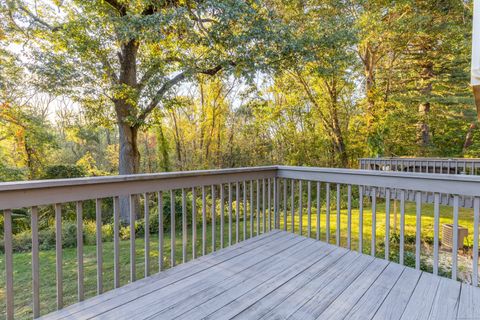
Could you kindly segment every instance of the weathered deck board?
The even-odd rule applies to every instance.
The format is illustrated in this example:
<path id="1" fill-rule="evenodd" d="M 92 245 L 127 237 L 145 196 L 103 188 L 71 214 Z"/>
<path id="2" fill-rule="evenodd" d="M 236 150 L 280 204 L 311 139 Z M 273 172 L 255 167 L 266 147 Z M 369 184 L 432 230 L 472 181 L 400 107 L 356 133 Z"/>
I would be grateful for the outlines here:
<path id="1" fill-rule="evenodd" d="M 45 316 L 44 319 L 261 319 L 453 319 L 474 319 L 480 315 L 480 289 L 406 267 L 390 262 L 282 231 L 273 231 L 176 267 Z"/>

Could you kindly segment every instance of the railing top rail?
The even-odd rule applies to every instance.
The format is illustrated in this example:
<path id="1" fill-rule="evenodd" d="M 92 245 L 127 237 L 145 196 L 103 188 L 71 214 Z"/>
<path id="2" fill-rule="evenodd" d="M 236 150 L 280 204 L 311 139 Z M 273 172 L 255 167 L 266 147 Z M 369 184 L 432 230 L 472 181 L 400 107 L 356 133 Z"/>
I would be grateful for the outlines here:
<path id="1" fill-rule="evenodd" d="M 423 157 L 384 157 L 378 158 L 372 157 L 374 158 L 360 158 L 359 161 L 391 161 L 389 160 L 400 161 L 443 161 L 470 162 L 476 162 L 480 163 L 480 158 L 443 158 L 437 157 L 433 158 Z"/>

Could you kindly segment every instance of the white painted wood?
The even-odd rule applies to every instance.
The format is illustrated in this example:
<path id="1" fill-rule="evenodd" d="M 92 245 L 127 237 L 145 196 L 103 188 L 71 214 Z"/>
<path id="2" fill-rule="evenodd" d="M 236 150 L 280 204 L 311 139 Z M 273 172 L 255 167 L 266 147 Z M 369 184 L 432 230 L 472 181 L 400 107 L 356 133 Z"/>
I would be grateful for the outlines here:
<path id="1" fill-rule="evenodd" d="M 79 302 L 84 301 L 84 273 L 83 250 L 83 202 L 76 202 L 76 222 L 77 232 L 76 236 L 77 242 L 77 298 Z"/>
<path id="2" fill-rule="evenodd" d="M 267 224 L 268 230 L 269 232 L 272 228 L 271 221 L 271 180 L 269 179 L 267 179 L 267 218 Z"/>
<path id="3" fill-rule="evenodd" d="M 302 235 L 303 231 L 303 190 L 303 184 L 302 180 L 298 180 L 299 188 L 299 235 Z"/>
<path id="4" fill-rule="evenodd" d="M 228 217 L 229 223 L 228 221 L 229 226 L 228 235 L 228 245 L 231 246 L 232 244 L 232 186 L 230 182 L 228 185 Z"/>
<path id="5" fill-rule="evenodd" d="M 260 192 L 261 194 L 260 185 L 260 180 L 257 179 L 256 182 L 256 188 L 257 194 L 256 192 L 257 197 L 256 202 L 257 206 L 256 215 L 256 235 L 258 236 L 260 233 Z"/>
<path id="6" fill-rule="evenodd" d="M 254 216 L 254 212 L 253 193 L 253 180 L 250 180 L 249 188 L 250 190 L 250 197 L 249 195 L 250 203 L 250 238 L 254 236 Z"/>
<path id="7" fill-rule="evenodd" d="M 95 200 L 96 222 L 96 245 L 97 279 L 97 294 L 101 294 L 103 291 L 103 252 L 102 243 L 103 245 L 102 238 L 102 223 L 101 202 L 100 198 Z"/>
<path id="8" fill-rule="evenodd" d="M 4 240 L 5 262 L 5 297 L 6 319 L 10 320 L 14 320 L 14 297 L 13 274 L 13 270 L 12 235 L 12 211 L 8 209 L 4 211 Z"/>
<path id="9" fill-rule="evenodd" d="M 440 194 L 436 193 L 434 195 L 434 245 L 433 243 L 434 248 L 433 273 L 434 275 L 438 275 L 439 253 L 439 234 L 440 212 L 440 207 L 439 209 L 440 201 Z"/>
<path id="10" fill-rule="evenodd" d="M 150 275 L 150 226 L 149 203 L 149 197 L 148 193 L 144 193 L 143 197 L 144 199 L 144 253 L 145 251 L 144 258 L 144 276 L 146 277 Z"/>
<path id="11" fill-rule="evenodd" d="M 238 182 L 236 182 L 236 191 L 235 189 L 236 195 L 236 209 L 235 213 L 236 225 L 236 243 L 240 242 L 239 241 L 240 235 L 239 237 L 240 231 L 240 223 L 239 219 L 240 213 L 240 183 Z"/>
<path id="12" fill-rule="evenodd" d="M 317 182 L 316 189 L 317 194 L 316 197 L 317 206 L 316 219 L 316 240 L 320 240 L 320 231 L 321 231 L 320 227 L 321 203 L 321 197 L 320 199 L 321 186 L 320 182 Z"/>
<path id="13" fill-rule="evenodd" d="M 159 219 L 158 224 L 159 222 L 159 232 L 158 257 L 159 271 L 163 271 L 164 269 L 164 222 L 163 201 L 163 191 L 159 191 L 157 192 L 157 196 L 158 202 L 157 200 L 158 207 Z"/>
<path id="14" fill-rule="evenodd" d="M 452 257 L 452 278 L 453 280 L 457 280 L 458 263 L 458 229 L 459 207 L 459 197 L 458 195 L 454 195 L 453 217 L 453 231 L 452 229 L 453 234 Z"/>
<path id="15" fill-rule="evenodd" d="M 279 200 L 279 190 L 278 181 L 279 181 L 275 176 L 273 179 L 273 196 L 274 204 L 273 202 L 274 210 L 273 228 L 278 230 L 279 226 L 278 219 L 279 218 L 278 214 Z"/>
<path id="16" fill-rule="evenodd" d="M 288 181 L 287 179 L 283 179 L 283 191 L 284 189 L 283 196 L 283 205 L 284 211 L 283 209 L 284 216 L 283 214 L 284 225 L 283 230 L 286 231 L 287 231 L 287 217 L 288 213 L 287 204 L 287 193 Z"/>
<path id="17" fill-rule="evenodd" d="M 38 225 L 38 207 L 31 207 L 31 220 L 32 242 L 32 260 L 31 258 L 32 266 L 32 294 L 32 310 L 34 319 L 40 317 L 40 290 L 39 257 L 39 248 Z"/>
<path id="18" fill-rule="evenodd" d="M 136 253 L 135 242 L 136 238 L 135 231 L 136 209 L 136 199 L 137 199 L 135 195 L 130 195 L 129 200 L 130 230 L 130 282 L 134 282 L 136 279 Z"/>
<path id="19" fill-rule="evenodd" d="M 294 233 L 295 231 L 295 206 L 294 202 L 295 198 L 295 183 L 294 179 L 291 179 L 291 232 Z"/>

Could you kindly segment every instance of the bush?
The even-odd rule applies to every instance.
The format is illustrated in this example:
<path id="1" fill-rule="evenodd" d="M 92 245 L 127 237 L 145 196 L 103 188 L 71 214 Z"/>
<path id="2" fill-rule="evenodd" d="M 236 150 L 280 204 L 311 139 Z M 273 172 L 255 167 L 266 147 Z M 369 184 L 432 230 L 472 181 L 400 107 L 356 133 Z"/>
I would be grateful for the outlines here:
<path id="1" fill-rule="evenodd" d="M 53 165 L 47 167 L 43 176 L 42 175 L 42 179 L 56 179 L 73 178 L 77 178 L 86 176 L 86 173 L 82 167 L 74 165 Z"/>

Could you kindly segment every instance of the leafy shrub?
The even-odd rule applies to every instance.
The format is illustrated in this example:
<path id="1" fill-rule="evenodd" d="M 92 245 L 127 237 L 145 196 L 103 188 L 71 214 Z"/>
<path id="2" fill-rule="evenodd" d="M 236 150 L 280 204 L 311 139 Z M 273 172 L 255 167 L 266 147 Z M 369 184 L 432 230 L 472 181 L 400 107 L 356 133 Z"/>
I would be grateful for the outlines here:
<path id="1" fill-rule="evenodd" d="M 77 178 L 86 176 L 86 172 L 85 171 L 82 167 L 74 165 L 53 165 L 47 167 L 43 176 L 42 175 L 42 179 L 54 179 L 73 178 Z"/>

